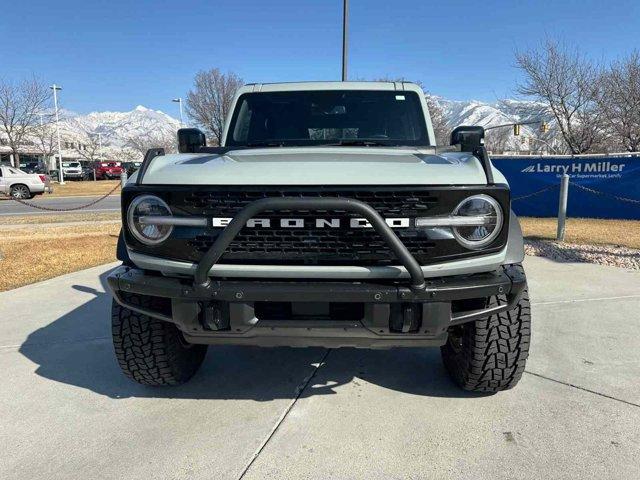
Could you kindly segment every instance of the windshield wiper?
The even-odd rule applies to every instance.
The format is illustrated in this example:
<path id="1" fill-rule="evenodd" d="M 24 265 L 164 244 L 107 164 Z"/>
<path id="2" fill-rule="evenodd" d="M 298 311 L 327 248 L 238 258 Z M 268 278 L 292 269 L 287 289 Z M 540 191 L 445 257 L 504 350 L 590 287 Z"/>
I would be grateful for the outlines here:
<path id="1" fill-rule="evenodd" d="M 373 146 L 390 146 L 389 144 L 373 140 L 342 140 L 336 143 L 324 144 L 321 145 L 325 146 L 368 146 L 366 147 Z"/>
<path id="2" fill-rule="evenodd" d="M 284 142 L 270 141 L 261 141 L 259 142 L 251 142 L 246 144 L 245 146 L 248 147 L 282 147 L 285 145 Z"/>

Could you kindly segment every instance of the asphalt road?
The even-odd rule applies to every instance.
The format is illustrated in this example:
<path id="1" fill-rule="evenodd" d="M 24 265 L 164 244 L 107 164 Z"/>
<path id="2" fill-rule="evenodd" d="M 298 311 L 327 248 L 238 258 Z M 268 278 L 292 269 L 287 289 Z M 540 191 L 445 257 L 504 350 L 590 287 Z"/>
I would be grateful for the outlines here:
<path id="1" fill-rule="evenodd" d="M 38 197 L 28 200 L 29 203 L 48 208 L 61 209 L 72 208 L 87 204 L 99 198 L 99 196 L 75 196 L 73 197 L 56 197 L 50 198 L 44 197 Z M 0 216 L 15 215 L 27 215 L 56 214 L 58 213 L 39 209 L 27 206 L 9 199 L 2 199 L 0 202 Z M 120 195 L 113 195 L 107 197 L 94 205 L 80 211 L 83 212 L 95 212 L 120 211 Z"/>
<path id="2" fill-rule="evenodd" d="M 114 360 L 109 330 L 109 302 L 104 280 L 108 266 L 91 269 L 0 294 L 0 479 L 171 479 L 256 479 L 269 478 L 428 479 L 640 479 L 640 273 L 585 264 L 562 264 L 538 258 L 527 258 L 533 313 L 533 346 L 525 375 L 516 389 L 491 396 L 466 395 L 451 384 L 443 369 L 437 349 L 398 349 L 385 351 L 304 349 L 211 348 L 202 370 L 185 387 L 153 389 L 137 385 L 122 376 Z"/>

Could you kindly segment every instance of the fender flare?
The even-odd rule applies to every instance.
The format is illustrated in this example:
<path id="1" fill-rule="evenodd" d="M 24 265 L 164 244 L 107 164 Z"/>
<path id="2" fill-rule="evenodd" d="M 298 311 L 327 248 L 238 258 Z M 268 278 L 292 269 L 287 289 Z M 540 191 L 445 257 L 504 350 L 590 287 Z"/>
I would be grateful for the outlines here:
<path id="1" fill-rule="evenodd" d="M 130 258 L 126 246 L 122 229 L 121 229 L 118 237 L 116 253 L 116 258 L 121 261 L 125 265 L 133 266 L 133 263 Z"/>
<path id="2" fill-rule="evenodd" d="M 509 230 L 508 235 L 507 248 L 504 263 L 507 264 L 515 264 L 522 263 L 525 255 L 524 250 L 524 243 L 522 231 L 519 221 L 513 210 L 510 210 Z"/>

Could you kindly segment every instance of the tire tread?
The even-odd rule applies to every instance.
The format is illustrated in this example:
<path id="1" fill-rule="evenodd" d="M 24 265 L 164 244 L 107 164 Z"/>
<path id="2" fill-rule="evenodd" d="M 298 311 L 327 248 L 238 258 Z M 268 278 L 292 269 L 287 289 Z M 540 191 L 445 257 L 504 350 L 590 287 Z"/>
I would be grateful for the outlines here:
<path id="1" fill-rule="evenodd" d="M 153 386 L 178 385 L 188 381 L 196 372 L 204 359 L 207 349 L 207 345 L 191 345 L 187 347 L 181 337 L 181 332 L 171 323 L 155 319 L 122 306 L 114 300 L 112 306 L 112 335 L 115 355 L 119 365 L 125 375 L 140 384 Z M 151 306 L 154 298 L 136 297 L 141 306 Z"/>
<path id="2" fill-rule="evenodd" d="M 517 305 L 511 310 L 462 325 L 462 347 L 457 349 L 453 347 L 451 338 L 441 349 L 444 365 L 453 379 L 465 390 L 478 392 L 493 393 L 513 388 L 522 377 L 529 352 L 531 333 L 531 316 L 528 292 L 526 288 Z M 506 303 L 506 296 L 491 297 L 489 307 Z"/>

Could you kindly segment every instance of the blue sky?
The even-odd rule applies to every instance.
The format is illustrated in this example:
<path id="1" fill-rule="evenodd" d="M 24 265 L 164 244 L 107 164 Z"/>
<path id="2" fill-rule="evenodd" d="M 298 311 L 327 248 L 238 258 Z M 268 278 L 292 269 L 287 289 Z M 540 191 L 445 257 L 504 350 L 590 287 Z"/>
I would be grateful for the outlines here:
<path id="1" fill-rule="evenodd" d="M 185 94 L 198 70 L 215 67 L 236 72 L 247 82 L 339 79 L 340 69 L 342 0 L 245 0 L 177 1 L 108 0 L 4 1 L 0 13 L 0 77 L 15 79 L 34 74 L 46 81 L 63 85 L 62 106 L 82 113 L 97 110 L 128 110 L 140 104 L 176 115 L 176 105 L 169 100 Z M 578 46 L 599 62 L 619 57 L 640 46 L 640 2 L 623 0 L 484 1 L 350 0 L 350 78 L 397 76 L 421 80 L 431 92 L 453 99 L 476 99 L 488 101 L 513 96 L 520 73 L 514 68 L 514 50 L 531 46 L 550 36 Z"/>

